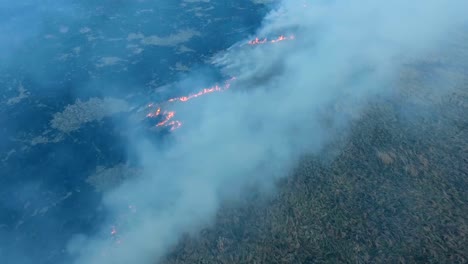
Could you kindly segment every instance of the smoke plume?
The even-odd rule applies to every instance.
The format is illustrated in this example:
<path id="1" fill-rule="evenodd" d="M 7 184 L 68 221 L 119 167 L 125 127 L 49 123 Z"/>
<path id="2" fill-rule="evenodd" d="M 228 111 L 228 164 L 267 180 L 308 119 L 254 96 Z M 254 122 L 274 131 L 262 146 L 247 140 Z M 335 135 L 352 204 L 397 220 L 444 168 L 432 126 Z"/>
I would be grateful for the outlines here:
<path id="1" fill-rule="evenodd" d="M 468 10 L 468 2 L 455 0 L 443 1 L 430 0 L 422 1 L 345 1 L 282 1 L 268 14 L 255 37 L 267 37 L 273 39 L 282 34 L 294 34 L 294 40 L 253 46 L 242 45 L 252 39 L 243 40 L 229 49 L 214 56 L 211 61 L 228 78 L 235 75 L 236 81 L 229 90 L 173 106 L 184 126 L 173 133 L 169 145 L 162 150 L 148 138 L 140 135 L 128 139 L 129 152 L 137 153 L 139 166 L 143 168 L 140 176 L 126 181 L 120 187 L 105 194 L 103 204 L 110 214 L 108 225 L 104 225 L 101 232 L 89 237 L 79 236 L 70 242 L 69 248 L 79 264 L 153 263 L 165 255 L 184 233 L 192 234 L 209 225 L 223 200 L 241 196 L 245 185 L 252 184 L 268 189 L 280 178 L 286 176 L 302 154 L 319 154 L 336 132 L 344 130 L 370 98 L 392 92 L 392 85 L 401 66 L 415 58 L 427 56 L 431 51 L 443 47 L 444 41 L 450 37 L 450 32 L 458 30 L 464 25 L 466 17 L 463 10 Z M 127 211 L 129 204 L 137 209 L 117 225 L 116 230 L 110 228 L 113 219 L 117 219 Z"/>

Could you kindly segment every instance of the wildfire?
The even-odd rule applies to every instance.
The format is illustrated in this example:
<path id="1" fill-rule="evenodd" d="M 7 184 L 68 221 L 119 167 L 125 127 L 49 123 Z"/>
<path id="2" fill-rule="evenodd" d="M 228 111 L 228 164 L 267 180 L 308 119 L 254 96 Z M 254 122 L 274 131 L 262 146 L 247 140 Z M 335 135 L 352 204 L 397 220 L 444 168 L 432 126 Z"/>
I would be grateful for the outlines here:
<path id="1" fill-rule="evenodd" d="M 257 45 L 269 43 L 277 43 L 283 41 L 290 40 L 294 40 L 295 38 L 295 36 L 294 35 L 288 36 L 281 35 L 276 38 L 277 39 L 268 40 L 268 38 L 258 39 L 260 38 L 255 38 L 255 39 L 248 42 L 249 45 Z"/>
<path id="2" fill-rule="evenodd" d="M 197 93 L 186 96 L 179 97 L 170 99 L 169 98 L 168 102 L 174 102 L 176 101 L 185 102 L 197 97 L 210 93 L 223 91 L 229 89 L 230 87 L 230 82 L 236 79 L 233 76 L 232 78 L 226 81 L 224 85 L 225 86 L 220 87 L 219 85 L 215 85 L 209 88 L 205 88 Z"/>
<path id="3" fill-rule="evenodd" d="M 166 125 L 167 121 L 168 122 L 175 116 L 175 112 L 173 111 L 166 112 L 166 110 L 163 114 L 165 115 L 165 119 L 157 124 L 156 126 L 162 126 Z"/>
<path id="4" fill-rule="evenodd" d="M 214 85 L 216 86 L 210 88 L 206 88 L 201 91 L 197 92 L 199 93 L 188 95 L 190 96 L 184 96 L 176 98 L 169 99 L 168 101 L 171 102 L 178 101 L 185 102 L 205 94 L 215 92 L 222 91 L 223 89 L 217 85 Z"/>
<path id="5" fill-rule="evenodd" d="M 176 112 L 174 111 L 170 111 L 162 110 L 162 106 L 164 103 L 164 107 L 168 103 L 182 102 L 186 102 L 195 98 L 208 94 L 216 92 L 221 92 L 226 90 L 230 88 L 231 82 L 237 78 L 233 77 L 230 79 L 225 81 L 224 85 L 219 85 L 217 84 L 211 87 L 203 89 L 195 93 L 184 96 L 169 99 L 165 102 L 159 104 L 149 103 L 146 107 L 154 109 L 145 116 L 151 118 L 162 118 L 162 120 L 157 123 L 155 127 L 168 127 L 172 131 L 176 130 L 182 126 L 182 122 L 174 119 Z M 264 39 L 256 38 L 248 42 L 249 45 L 258 45 L 270 43 L 276 43 L 289 40 L 294 40 L 296 36 L 292 35 L 289 36 L 281 35 L 274 39 L 262 38 Z"/>
<path id="6" fill-rule="evenodd" d="M 132 217 L 132 214 L 137 214 L 137 208 L 134 204 L 129 204 L 125 210 L 118 214 L 113 224 L 109 226 L 109 233 L 110 235 L 108 241 L 109 243 L 104 246 L 101 250 L 100 255 L 103 257 L 108 257 L 115 252 L 113 249 L 116 249 L 125 245 L 125 231 L 119 233 L 119 230 L 125 230 L 124 228 Z"/>
<path id="7" fill-rule="evenodd" d="M 163 120 L 156 124 L 156 127 L 170 127 L 170 131 L 174 131 L 182 126 L 182 122 L 177 120 L 173 120 L 175 116 L 176 112 L 174 111 L 162 111 L 161 104 L 155 105 L 153 102 L 147 105 L 148 108 L 158 107 L 156 109 L 146 115 L 146 117 L 151 118 L 156 118 L 160 116 L 164 116 Z M 233 77 L 226 81 L 223 86 L 215 85 L 211 87 L 204 89 L 196 93 L 185 96 L 178 97 L 170 99 L 166 101 L 167 103 L 182 102 L 186 102 L 192 99 L 211 93 L 216 92 L 220 92 L 229 89 L 232 81 L 233 81 L 237 78 Z"/>
<path id="8" fill-rule="evenodd" d="M 146 115 L 148 117 L 156 117 L 160 115 L 161 109 L 159 106 L 158 108 L 155 112 L 151 112 Z M 148 107 L 153 107 L 151 106 L 150 106 Z"/>
<path id="9" fill-rule="evenodd" d="M 265 38 L 261 40 L 259 38 L 255 38 L 255 39 L 248 42 L 249 45 L 254 45 L 263 44 L 267 42 L 268 41 L 267 38 Z"/>

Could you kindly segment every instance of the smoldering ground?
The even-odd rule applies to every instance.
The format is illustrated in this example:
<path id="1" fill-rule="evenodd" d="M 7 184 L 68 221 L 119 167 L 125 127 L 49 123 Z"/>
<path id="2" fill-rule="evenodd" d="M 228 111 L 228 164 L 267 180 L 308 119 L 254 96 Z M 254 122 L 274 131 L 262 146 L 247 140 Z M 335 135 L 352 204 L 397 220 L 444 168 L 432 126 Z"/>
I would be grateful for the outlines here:
<path id="1" fill-rule="evenodd" d="M 233 48 L 214 57 L 213 62 L 227 76 L 237 76 L 238 80 L 232 90 L 175 107 L 178 115 L 187 125 L 172 135 L 174 141 L 168 149 L 160 150 L 147 139 L 139 137 L 129 138 L 128 149 L 139 154 L 139 166 L 144 170 L 140 177 L 123 183 L 119 188 L 106 193 L 103 203 L 110 213 L 109 224 L 94 236 L 77 238 L 70 243 L 70 252 L 76 256 L 76 263 L 150 263 L 159 259 L 186 233 L 193 233 L 209 224 L 224 199 L 241 195 L 245 184 L 255 182 L 261 186 L 272 186 L 276 180 L 287 175 L 302 154 L 319 154 L 323 147 L 332 140 L 335 131 L 344 129 L 371 97 L 389 93 L 402 66 L 409 61 L 426 56 L 435 50 L 443 48 L 451 32 L 462 30 L 466 22 L 463 12 L 468 6 L 464 1 L 392 1 L 322 1 L 305 4 L 299 1 L 283 1 L 265 18 L 263 26 L 257 31 L 260 36 L 278 35 L 290 29 L 297 37 L 294 41 L 273 45 L 266 45 L 245 49 Z M 119 225 L 119 243 L 109 236 L 109 226 L 130 204 L 139 210 Z M 333 111 L 336 105 L 344 106 L 349 111 Z M 329 121 L 324 125 L 323 112 L 328 115 Z"/>

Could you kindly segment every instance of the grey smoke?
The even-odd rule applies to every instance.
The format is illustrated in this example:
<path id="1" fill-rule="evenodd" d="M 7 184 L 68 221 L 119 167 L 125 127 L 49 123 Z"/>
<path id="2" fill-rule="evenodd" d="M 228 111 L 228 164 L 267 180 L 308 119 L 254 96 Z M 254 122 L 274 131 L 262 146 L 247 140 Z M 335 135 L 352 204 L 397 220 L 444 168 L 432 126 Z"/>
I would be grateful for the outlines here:
<path id="1" fill-rule="evenodd" d="M 234 47 L 215 56 L 212 61 L 228 76 L 237 76 L 238 80 L 232 90 L 176 106 L 178 117 L 188 125 L 173 134 L 174 141 L 168 149 L 160 150 L 147 139 L 139 137 L 129 139 L 129 149 L 137 151 L 143 172 L 137 179 L 129 180 L 116 189 L 105 194 L 103 204 L 110 212 L 110 219 L 119 219 L 130 203 L 139 210 L 122 220 L 118 232 L 122 241 L 119 245 L 109 236 L 111 221 L 95 237 L 80 237 L 70 243 L 70 250 L 77 257 L 76 264 L 152 263 L 165 255 L 184 233 L 196 233 L 199 229 L 209 225 L 223 200 L 241 195 L 245 185 L 255 183 L 262 188 L 269 188 L 280 178 L 286 176 L 302 154 L 319 152 L 333 137 L 334 131 L 345 129 L 351 120 L 351 113 L 332 109 L 349 109 L 356 114 L 372 96 L 389 92 L 393 81 L 403 64 L 416 58 L 426 56 L 433 50 L 443 47 L 444 40 L 450 38 L 450 32 L 459 30 L 467 21 L 463 10 L 468 10 L 468 2 L 455 0 L 439 1 L 434 0 L 416 1 L 283 1 L 265 18 L 263 27 L 258 30 L 258 36 L 275 36 L 290 32 L 296 34 L 296 40 L 277 44 L 242 48 Z"/>

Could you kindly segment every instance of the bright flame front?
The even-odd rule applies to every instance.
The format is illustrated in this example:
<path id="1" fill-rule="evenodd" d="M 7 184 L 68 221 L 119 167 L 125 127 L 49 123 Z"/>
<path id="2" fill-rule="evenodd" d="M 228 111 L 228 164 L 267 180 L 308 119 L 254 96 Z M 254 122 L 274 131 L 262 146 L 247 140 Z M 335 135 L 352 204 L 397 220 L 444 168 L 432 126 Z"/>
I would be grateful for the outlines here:
<path id="1" fill-rule="evenodd" d="M 150 103 L 146 106 L 149 108 L 154 108 L 156 109 L 146 115 L 146 117 L 151 118 L 158 118 L 159 116 L 163 116 L 163 120 L 162 120 L 156 124 L 156 127 L 169 127 L 170 131 L 174 131 L 182 126 L 182 122 L 178 120 L 174 120 L 176 112 L 174 111 L 163 111 L 161 104 Z M 209 88 L 205 88 L 197 93 L 191 94 L 187 96 L 183 96 L 170 99 L 163 103 L 185 102 L 198 97 L 211 93 L 224 91 L 230 88 L 231 84 L 236 78 L 232 77 L 231 79 L 227 80 L 223 86 L 215 85 Z"/>

